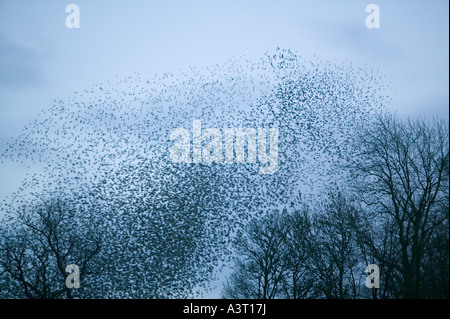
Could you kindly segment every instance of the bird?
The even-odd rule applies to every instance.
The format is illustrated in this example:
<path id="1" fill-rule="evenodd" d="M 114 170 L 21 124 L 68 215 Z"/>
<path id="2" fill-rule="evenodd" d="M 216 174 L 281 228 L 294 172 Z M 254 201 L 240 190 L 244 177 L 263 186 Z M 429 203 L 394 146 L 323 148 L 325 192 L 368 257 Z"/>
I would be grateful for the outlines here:
<path id="1" fill-rule="evenodd" d="M 197 274 L 206 280 L 211 272 L 204 268 L 207 262 L 219 260 L 231 238 L 221 238 L 222 234 L 232 234 L 255 214 L 291 204 L 297 193 L 318 193 L 332 181 L 341 178 L 337 167 L 351 155 L 351 142 L 359 124 L 370 120 L 370 115 L 380 111 L 384 96 L 380 95 L 383 80 L 375 77 L 370 70 L 334 65 L 316 58 L 310 61 L 303 59 L 298 53 L 279 47 L 256 60 L 242 55 L 214 65 L 192 66 L 174 73 L 155 74 L 147 77 L 135 72 L 128 76 L 95 83 L 84 90 L 75 91 L 65 99 L 54 99 L 52 105 L 42 110 L 0 154 L 1 163 L 23 163 L 31 167 L 22 184 L 1 208 L 10 211 L 22 201 L 30 201 L 31 193 L 63 190 L 67 196 L 100 205 L 94 210 L 102 212 L 106 227 L 116 236 L 107 243 L 119 260 L 131 262 L 121 266 L 140 270 L 148 276 L 142 284 L 136 284 L 137 291 L 164 275 L 168 286 L 192 280 Z M 250 127 L 278 127 L 278 171 L 271 175 L 259 174 L 258 163 L 207 164 L 203 163 L 173 163 L 168 155 L 171 146 L 170 133 L 178 127 L 190 128 L 194 119 L 200 119 L 205 128 Z"/>

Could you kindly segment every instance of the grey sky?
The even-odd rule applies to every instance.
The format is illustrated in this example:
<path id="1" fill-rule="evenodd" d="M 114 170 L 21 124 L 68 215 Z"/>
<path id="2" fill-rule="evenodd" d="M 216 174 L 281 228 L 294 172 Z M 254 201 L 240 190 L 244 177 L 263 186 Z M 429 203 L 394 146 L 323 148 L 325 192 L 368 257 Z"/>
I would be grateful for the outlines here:
<path id="1" fill-rule="evenodd" d="M 377 68 L 391 80 L 394 91 L 392 107 L 404 115 L 423 115 L 433 113 L 448 117 L 448 1 L 377 1 L 381 14 L 381 29 L 366 29 L 365 24 L 367 1 L 146 1 L 73 1 L 80 6 L 81 29 L 66 29 L 65 24 L 65 6 L 72 2 L 50 1 L 0 1 L 0 139 L 16 135 L 27 122 L 34 118 L 40 109 L 49 107 L 53 99 L 64 98 L 73 92 L 112 78 L 116 75 L 125 76 L 138 72 L 144 75 L 172 71 L 192 65 L 219 64 L 235 55 L 245 54 L 258 58 L 267 50 L 272 51 L 278 46 L 295 50 L 306 58 L 315 54 L 320 58 L 337 63 L 350 63 Z"/>
<path id="2" fill-rule="evenodd" d="M 72 93 L 118 76 L 127 76 L 137 72 L 144 76 L 186 68 L 190 65 L 220 64 L 228 59 L 245 54 L 250 58 L 258 59 L 267 51 L 273 51 L 278 47 L 290 49 L 299 53 L 307 59 L 313 56 L 338 64 L 343 63 L 376 68 L 391 81 L 392 102 L 389 107 L 403 116 L 427 116 L 437 114 L 448 119 L 449 51 L 449 3 L 445 0 L 421 1 L 324 1 L 136 1 L 108 1 L 54 0 L 48 1 L 0 0 L 0 153 L 5 148 L 7 140 L 18 135 L 24 126 L 35 118 L 40 110 L 51 107 L 54 99 L 64 99 Z M 18 165 L 0 167 L 0 198 L 14 190 L 23 176 L 24 168 Z M 370 2 L 380 6 L 381 29 L 367 29 L 365 25 L 366 15 L 365 8 Z M 80 7 L 81 29 L 67 29 L 65 6 L 73 2 Z"/>

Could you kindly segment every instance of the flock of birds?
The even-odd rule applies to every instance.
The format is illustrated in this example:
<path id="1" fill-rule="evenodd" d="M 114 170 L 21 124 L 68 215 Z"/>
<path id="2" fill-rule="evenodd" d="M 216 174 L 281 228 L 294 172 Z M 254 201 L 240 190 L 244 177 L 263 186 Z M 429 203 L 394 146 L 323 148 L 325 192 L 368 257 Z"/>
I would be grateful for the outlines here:
<path id="1" fill-rule="evenodd" d="M 152 232 L 155 249 L 162 249 L 172 258 L 189 253 L 197 257 L 197 263 L 212 262 L 207 254 L 213 255 L 219 249 L 217 245 L 223 237 L 231 236 L 234 227 L 253 214 L 288 204 L 299 193 L 318 192 L 332 182 L 343 178 L 337 165 L 351 156 L 351 142 L 358 126 L 370 122 L 372 115 L 384 107 L 387 98 L 383 96 L 384 81 L 375 71 L 335 65 L 318 60 L 307 61 L 291 51 L 278 49 L 274 54 L 267 54 L 256 62 L 240 56 L 223 64 L 197 68 L 193 67 L 175 74 L 164 74 L 146 78 L 137 73 L 125 78 L 98 83 L 65 99 L 55 100 L 52 106 L 42 111 L 0 155 L 0 162 L 16 161 L 30 165 L 30 172 L 20 188 L 5 203 L 2 209 L 9 210 L 38 196 L 44 191 L 64 193 L 75 201 L 90 203 L 94 200 L 115 213 L 108 215 L 110 225 L 135 228 L 131 233 L 136 236 L 150 225 L 161 230 Z M 215 165 L 171 163 L 168 151 L 172 144 L 169 139 L 170 132 L 179 126 L 191 130 L 194 119 L 201 119 L 203 127 L 279 127 L 279 169 L 274 175 L 260 175 L 254 164 L 219 164 Z M 146 245 L 147 237 L 134 246 L 137 251 Z M 186 250 L 180 251 L 180 242 L 186 242 Z M 170 218 L 171 214 L 178 216 L 176 220 Z M 191 225 L 203 225 L 197 229 Z"/>

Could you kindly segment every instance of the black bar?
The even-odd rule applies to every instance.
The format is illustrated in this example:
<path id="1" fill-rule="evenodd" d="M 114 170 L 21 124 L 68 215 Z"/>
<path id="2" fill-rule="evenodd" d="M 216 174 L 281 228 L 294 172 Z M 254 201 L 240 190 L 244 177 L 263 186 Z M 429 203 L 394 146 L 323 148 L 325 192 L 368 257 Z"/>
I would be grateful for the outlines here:
<path id="1" fill-rule="evenodd" d="M 392 311 L 399 311 L 403 314 L 414 313 L 419 310 L 423 311 L 427 307 L 437 314 L 439 308 L 448 308 L 448 300 L 249 300 L 245 299 L 235 300 L 213 299 L 188 299 L 186 300 L 0 300 L 0 306 L 3 312 L 6 308 L 10 308 L 17 314 L 28 310 L 39 311 L 40 307 L 48 310 L 54 310 L 58 313 L 64 312 L 72 314 L 79 314 L 81 318 L 92 310 L 115 314 L 119 311 L 131 312 L 129 314 L 144 313 L 146 318 L 196 318 L 310 318 L 312 313 L 315 316 L 322 314 L 331 315 L 356 316 L 364 319 L 369 315 L 383 316 L 396 314 Z"/>

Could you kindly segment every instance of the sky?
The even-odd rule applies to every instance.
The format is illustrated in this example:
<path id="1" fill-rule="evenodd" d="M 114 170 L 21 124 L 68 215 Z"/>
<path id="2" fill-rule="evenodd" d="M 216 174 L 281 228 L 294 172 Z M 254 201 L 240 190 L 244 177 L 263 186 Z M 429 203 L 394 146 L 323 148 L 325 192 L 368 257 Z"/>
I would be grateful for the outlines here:
<path id="1" fill-rule="evenodd" d="M 375 68 L 391 82 L 390 94 L 392 101 L 389 108 L 404 117 L 437 116 L 448 118 L 449 52 L 449 30 L 448 1 L 377 1 L 380 11 L 380 28 L 369 29 L 365 26 L 367 1 L 257 1 L 253 0 L 225 1 L 75 1 L 80 9 L 80 28 L 67 28 L 65 22 L 68 14 L 65 9 L 71 2 L 58 0 L 36 1 L 14 0 L 0 0 L 0 153 L 11 139 L 18 136 L 24 126 L 33 121 L 41 110 L 50 108 L 55 100 L 65 99 L 73 93 L 118 76 L 125 77 L 138 72 L 144 77 L 186 69 L 190 66 L 204 66 L 221 63 L 243 54 L 253 59 L 259 59 L 266 51 L 273 52 L 279 47 L 295 51 L 306 59 L 315 56 L 333 63 Z M 0 197 L 18 184 L 20 167 L 0 167 L 0 178 L 8 179 L 10 184 L 0 183 Z"/>
<path id="2" fill-rule="evenodd" d="M 278 47 L 295 51 L 306 59 L 316 57 L 333 63 L 375 68 L 391 82 L 390 94 L 392 98 L 389 108 L 403 117 L 436 116 L 448 118 L 449 87 L 449 2 L 445 0 L 419 1 L 334 1 L 258 1 L 254 0 L 226 1 L 111 1 L 52 0 L 44 1 L 0 0 L 0 152 L 4 151 L 8 140 L 19 135 L 23 127 L 35 119 L 39 111 L 52 107 L 54 100 L 64 99 L 73 93 L 118 76 L 125 77 L 137 72 L 144 76 L 186 69 L 190 66 L 204 66 L 221 63 L 244 54 L 252 59 L 259 59 L 266 51 L 273 52 Z M 20 166 L 0 166 L 0 199 L 18 186 L 23 175 Z M 80 28 L 67 29 L 65 22 L 67 15 L 65 8 L 72 2 L 80 7 Z M 380 29 L 366 28 L 366 5 L 376 3 L 380 9 Z"/>
<path id="3" fill-rule="evenodd" d="M 266 51 L 273 51 L 278 47 L 287 48 L 299 53 L 306 59 L 314 55 L 334 63 L 350 63 L 377 68 L 389 78 L 394 89 L 391 108 L 403 115 L 422 116 L 433 113 L 448 117 L 448 86 L 449 34 L 448 1 L 376 1 L 380 9 L 380 29 L 368 29 L 365 25 L 367 1 L 136 1 L 75 1 L 80 9 L 80 29 L 68 29 L 65 25 L 66 16 L 65 7 L 72 2 L 58 0 L 46 1 L 0 0 L 0 141 L 17 135 L 25 124 L 33 120 L 41 109 L 50 107 L 53 99 L 65 98 L 73 92 L 114 77 L 131 75 L 135 72 L 145 75 L 175 71 L 193 65 L 197 66 L 221 63 L 235 56 L 245 54 L 250 57 L 260 58 Z"/>

